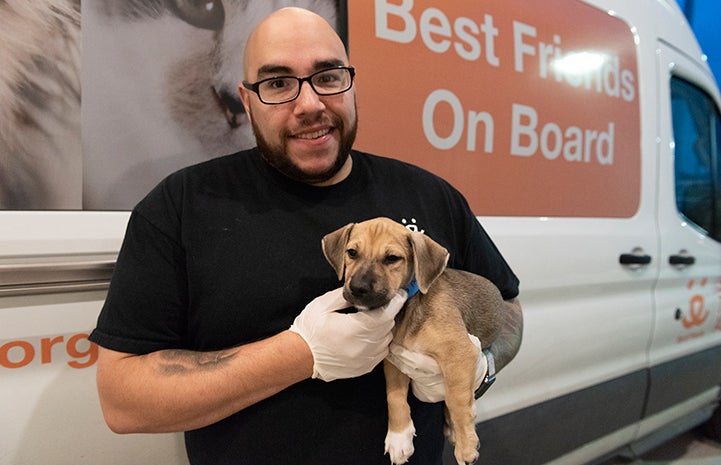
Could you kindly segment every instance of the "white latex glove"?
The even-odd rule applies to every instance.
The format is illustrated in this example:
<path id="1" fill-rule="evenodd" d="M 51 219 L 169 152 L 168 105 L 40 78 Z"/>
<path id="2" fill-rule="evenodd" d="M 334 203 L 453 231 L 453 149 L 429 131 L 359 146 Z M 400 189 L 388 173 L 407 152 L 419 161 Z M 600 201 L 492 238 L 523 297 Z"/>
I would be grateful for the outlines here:
<path id="1" fill-rule="evenodd" d="M 436 361 L 431 357 L 422 353 L 409 350 L 393 342 L 389 347 L 390 353 L 388 358 L 397 368 L 411 379 L 411 388 L 414 395 L 420 400 L 426 402 L 439 402 L 445 400 L 445 385 L 440 367 Z M 467 334 L 473 343 L 480 350 L 475 372 L 474 391 L 479 388 L 487 372 L 487 359 L 481 352 L 481 342 L 475 335 Z"/>
<path id="2" fill-rule="evenodd" d="M 405 291 L 401 291 L 385 306 L 377 309 L 352 313 L 337 313 L 338 310 L 353 307 L 342 296 L 343 289 L 338 288 L 312 300 L 296 318 L 289 330 L 300 335 L 308 345 L 314 357 L 313 377 L 328 381 L 343 378 L 352 378 L 368 373 L 389 354 L 388 346 L 392 339 L 391 331 L 394 325 L 394 318 L 406 301 L 407 295 Z"/>

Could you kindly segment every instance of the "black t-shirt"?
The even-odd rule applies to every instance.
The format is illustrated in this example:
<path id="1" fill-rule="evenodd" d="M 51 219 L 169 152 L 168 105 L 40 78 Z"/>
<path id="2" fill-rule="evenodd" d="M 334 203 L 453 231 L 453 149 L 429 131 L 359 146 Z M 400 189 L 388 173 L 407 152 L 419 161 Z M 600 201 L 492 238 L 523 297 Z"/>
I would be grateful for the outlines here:
<path id="1" fill-rule="evenodd" d="M 519 282 L 471 212 L 464 198 L 445 181 L 413 165 L 354 151 L 352 173 L 339 184 L 319 188 L 290 180 L 265 163 L 254 149 L 191 166 L 166 178 L 133 210 L 105 304 L 90 339 L 103 347 L 127 353 L 142 354 L 165 349 L 218 350 L 262 339 L 286 330 L 309 301 L 341 284 L 322 254 L 321 237 L 349 223 L 384 215 L 425 233 L 450 250 L 449 266 L 484 275 L 498 286 L 506 300 L 517 296 Z M 186 433 L 186 447 L 192 465 L 279 463 L 368 465 L 389 463 L 383 445 L 387 427 L 385 387 L 381 366 L 366 376 L 329 382 L 308 379 L 211 426 Z M 440 464 L 443 419 L 442 405 L 417 402 L 410 394 L 417 435 L 414 442 L 416 450 L 409 463 Z"/>

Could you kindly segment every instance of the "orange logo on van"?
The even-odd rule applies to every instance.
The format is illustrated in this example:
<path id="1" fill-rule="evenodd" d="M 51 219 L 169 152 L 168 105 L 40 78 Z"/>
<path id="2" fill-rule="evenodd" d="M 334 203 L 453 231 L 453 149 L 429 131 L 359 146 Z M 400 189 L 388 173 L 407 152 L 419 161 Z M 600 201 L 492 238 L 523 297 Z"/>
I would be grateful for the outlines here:
<path id="1" fill-rule="evenodd" d="M 685 314 L 681 321 L 684 328 L 688 329 L 703 325 L 709 316 L 709 311 L 706 309 L 704 296 L 701 294 L 695 294 L 690 298 L 689 305 L 689 309 L 688 314 Z M 695 280 L 690 280 L 687 285 L 687 289 L 692 290 L 695 286 Z M 702 289 L 707 283 L 707 278 L 702 278 L 699 284 Z"/>
<path id="2" fill-rule="evenodd" d="M 4 341 L 0 341 L 0 368 L 9 369 L 19 369 L 38 364 L 42 365 L 55 364 L 67 364 L 70 368 L 81 369 L 90 367 L 96 363 L 98 356 L 98 346 L 89 341 L 87 332 L 78 334 L 62 335 L 41 338 L 37 337 Z"/>

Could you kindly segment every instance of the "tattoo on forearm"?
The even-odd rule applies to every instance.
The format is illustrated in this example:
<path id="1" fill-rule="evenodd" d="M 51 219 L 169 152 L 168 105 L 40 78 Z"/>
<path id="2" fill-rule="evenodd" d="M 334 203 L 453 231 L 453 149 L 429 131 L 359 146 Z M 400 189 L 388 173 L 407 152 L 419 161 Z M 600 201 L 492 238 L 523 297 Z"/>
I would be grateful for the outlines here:
<path id="1" fill-rule="evenodd" d="M 225 350 L 210 352 L 200 352 L 185 350 L 166 350 L 159 353 L 159 367 L 162 373 L 168 375 L 179 375 L 200 370 L 208 371 L 217 369 L 223 366 L 236 355 L 234 351 L 229 351 Z"/>

